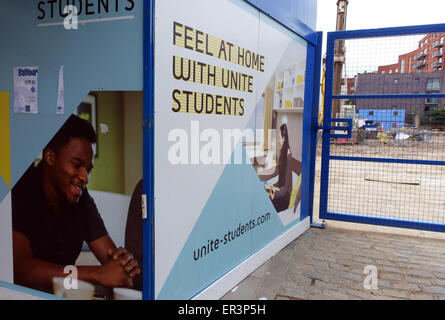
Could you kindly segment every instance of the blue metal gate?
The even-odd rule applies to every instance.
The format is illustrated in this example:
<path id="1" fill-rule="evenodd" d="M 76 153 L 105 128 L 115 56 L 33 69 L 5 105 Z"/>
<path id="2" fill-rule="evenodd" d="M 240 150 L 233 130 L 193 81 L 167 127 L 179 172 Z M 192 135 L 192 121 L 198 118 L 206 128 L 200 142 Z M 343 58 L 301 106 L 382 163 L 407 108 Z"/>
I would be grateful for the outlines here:
<path id="1" fill-rule="evenodd" d="M 333 220 L 444 232 L 445 228 L 445 60 L 443 54 L 443 41 L 445 37 L 445 24 L 435 25 L 352 31 L 328 32 L 327 45 L 325 97 L 324 102 L 324 114 L 320 200 L 320 219 Z M 334 66 L 337 62 L 342 64 L 341 78 L 343 91 L 334 93 Z M 333 51 L 343 45 L 346 51 Z"/>

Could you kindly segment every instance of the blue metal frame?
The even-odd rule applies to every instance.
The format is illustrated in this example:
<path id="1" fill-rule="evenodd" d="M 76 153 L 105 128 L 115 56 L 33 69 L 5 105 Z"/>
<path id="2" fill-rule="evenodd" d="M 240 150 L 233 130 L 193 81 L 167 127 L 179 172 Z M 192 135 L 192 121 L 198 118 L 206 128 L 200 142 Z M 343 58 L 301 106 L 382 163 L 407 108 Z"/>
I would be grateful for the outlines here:
<path id="1" fill-rule="evenodd" d="M 154 275 L 154 176 L 154 45 L 154 34 L 155 0 L 144 0 L 143 43 L 143 61 L 144 59 L 143 81 L 144 90 L 143 99 L 143 192 L 146 196 L 147 202 L 147 218 L 143 220 L 143 300 L 154 300 L 155 296 Z"/>
<path id="2" fill-rule="evenodd" d="M 382 99 L 380 98 L 389 99 L 399 99 L 404 98 L 402 99 L 408 98 L 406 99 L 413 98 L 443 98 L 445 97 L 445 93 L 425 93 L 421 94 L 387 94 L 383 95 L 373 94 L 369 94 L 347 95 L 333 95 L 331 96 L 332 100 L 339 99 Z"/>
<path id="3" fill-rule="evenodd" d="M 442 32 L 445 30 L 445 24 L 432 24 L 430 25 L 418 25 L 402 27 L 393 27 L 387 28 L 369 29 L 342 31 L 328 32 L 328 41 L 334 41 L 338 39 L 342 40 L 364 38 L 377 37 L 396 36 L 411 35 Z"/>
<path id="4" fill-rule="evenodd" d="M 305 219 L 307 213 L 312 223 L 313 196 L 314 186 L 315 168 L 316 146 L 317 132 L 312 130 L 314 123 L 317 124 L 318 120 L 319 86 L 320 80 L 321 61 L 322 33 L 317 34 L 318 41 L 315 46 L 308 42 L 307 45 L 305 81 L 305 89 L 304 102 L 302 148 L 302 185 L 308 187 L 302 189 L 301 198 L 301 218 Z"/>
<path id="5" fill-rule="evenodd" d="M 303 145 L 309 142 L 309 151 L 307 154 L 303 153 L 303 163 L 307 163 L 307 167 L 303 169 L 308 172 L 309 176 L 305 181 L 309 187 L 308 187 L 307 191 L 302 191 L 302 199 L 306 199 L 308 202 L 307 207 L 311 225 L 313 224 L 313 204 L 315 180 L 316 158 L 318 123 L 320 88 L 319 84 L 320 84 L 321 73 L 323 33 L 318 31 L 317 36 L 317 44 L 314 46 L 308 44 L 308 57 L 314 56 L 313 76 L 312 89 L 312 105 L 304 106 L 311 108 L 311 113 L 307 112 L 304 114 L 303 135 Z M 307 140 L 305 133 L 310 131 L 310 138 Z M 303 201 L 301 210 L 306 209 Z M 310 117 L 309 121 L 304 117 Z M 310 124 L 310 128 L 305 127 Z"/>
<path id="6" fill-rule="evenodd" d="M 374 217 L 364 216 L 360 216 L 344 213 L 328 212 L 328 218 L 324 219 L 356 223 L 376 225 L 401 228 L 421 230 L 431 231 L 438 232 L 445 232 L 445 224 L 435 223 L 431 223 L 419 221 L 411 220 L 404 220 L 389 218 Z"/>
<path id="7" fill-rule="evenodd" d="M 353 161 L 370 162 L 389 163 L 408 164 L 431 165 L 445 165 L 445 161 L 425 160 L 408 159 L 392 158 L 379 158 L 363 157 L 341 156 L 329 156 L 330 161 L 331 160 L 336 160 Z"/>
<path id="8" fill-rule="evenodd" d="M 317 47 L 318 39 L 317 40 L 318 35 L 311 28 L 299 20 L 289 12 L 287 11 L 274 1 L 266 0 L 244 0 L 252 5 L 262 12 L 278 22 L 300 36 L 313 45 Z"/>
<path id="9" fill-rule="evenodd" d="M 342 95 L 333 95 L 334 55 L 335 41 L 340 40 L 394 36 L 421 34 L 443 32 L 445 31 L 445 24 L 431 25 L 401 27 L 376 29 L 345 31 L 329 32 L 327 42 L 326 75 L 325 97 L 324 110 L 324 120 L 325 126 L 321 127 L 324 132 L 323 136 L 322 155 L 321 183 L 320 194 L 320 218 L 350 222 L 405 228 L 445 232 L 445 224 L 429 223 L 420 221 L 404 220 L 356 215 L 346 213 L 328 212 L 327 208 L 328 204 L 328 198 L 329 166 L 330 160 L 361 161 L 383 163 L 399 163 L 429 165 L 445 165 L 445 161 L 420 160 L 408 159 L 381 158 L 340 156 L 330 156 L 330 141 L 332 136 L 330 124 L 336 119 L 331 119 L 332 101 L 336 99 L 375 99 L 410 98 L 445 98 L 445 94 L 436 93 L 428 94 L 386 94 Z"/>

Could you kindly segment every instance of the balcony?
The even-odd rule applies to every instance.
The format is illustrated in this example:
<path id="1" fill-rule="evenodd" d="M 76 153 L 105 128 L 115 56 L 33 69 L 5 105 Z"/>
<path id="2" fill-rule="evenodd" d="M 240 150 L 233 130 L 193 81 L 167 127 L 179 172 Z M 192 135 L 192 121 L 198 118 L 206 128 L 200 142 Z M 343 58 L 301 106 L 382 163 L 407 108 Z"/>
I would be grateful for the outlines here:
<path id="1" fill-rule="evenodd" d="M 439 103 L 439 99 L 437 98 L 429 98 L 425 99 L 425 104 L 428 105 L 438 105 Z"/>
<path id="2" fill-rule="evenodd" d="M 416 60 L 417 60 L 425 56 L 426 54 L 422 51 L 420 52 L 415 55 L 414 55 L 413 59 Z"/>
<path id="3" fill-rule="evenodd" d="M 440 51 L 437 50 L 433 52 L 431 56 L 433 58 L 439 57 L 443 55 L 444 54 Z"/>
<path id="4" fill-rule="evenodd" d="M 443 46 L 443 42 L 442 42 L 438 40 L 436 42 L 435 40 L 432 44 L 432 48 L 444 47 Z"/>
<path id="5" fill-rule="evenodd" d="M 413 65 L 413 68 L 418 69 L 422 68 L 426 65 L 425 61 L 420 61 L 416 63 Z"/>
<path id="6" fill-rule="evenodd" d="M 432 63 L 431 66 L 433 68 L 437 68 L 442 66 L 442 62 L 436 61 Z"/>

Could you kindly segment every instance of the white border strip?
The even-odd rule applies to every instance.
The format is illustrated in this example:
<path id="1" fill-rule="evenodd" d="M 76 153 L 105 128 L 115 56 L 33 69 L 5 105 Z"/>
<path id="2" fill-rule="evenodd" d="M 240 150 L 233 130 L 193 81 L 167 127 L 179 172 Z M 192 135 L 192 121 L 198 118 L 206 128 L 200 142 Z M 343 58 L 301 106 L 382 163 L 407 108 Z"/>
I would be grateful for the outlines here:
<path id="1" fill-rule="evenodd" d="M 123 20 L 134 19 L 135 15 L 131 15 L 129 16 L 112 17 L 108 18 L 93 19 L 85 20 L 78 20 L 78 24 L 92 23 L 103 22 L 112 21 Z M 37 24 L 37 27 L 46 27 L 53 26 L 64 25 L 64 22 L 55 22 L 53 23 Z"/>
<path id="2" fill-rule="evenodd" d="M 0 265 L 0 281 L 13 282 L 13 256 L 12 233 L 12 216 L 11 191 L 9 191 L 5 197 L 0 203 L 0 250 L 1 254 Z"/>
<path id="3" fill-rule="evenodd" d="M 251 256 L 236 267 L 220 278 L 211 285 L 192 298 L 194 300 L 215 300 L 219 299 L 269 259 L 310 228 L 310 217 L 304 218 L 304 220 L 297 224 L 285 233 Z"/>

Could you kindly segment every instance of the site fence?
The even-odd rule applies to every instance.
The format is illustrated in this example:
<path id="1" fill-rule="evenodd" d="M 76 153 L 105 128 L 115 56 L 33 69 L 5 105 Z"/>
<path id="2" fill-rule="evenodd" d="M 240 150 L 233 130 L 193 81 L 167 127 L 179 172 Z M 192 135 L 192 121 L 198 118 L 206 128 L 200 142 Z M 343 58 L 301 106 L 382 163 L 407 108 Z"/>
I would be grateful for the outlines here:
<path id="1" fill-rule="evenodd" d="M 328 33 L 322 155 L 321 189 L 320 196 L 320 218 L 353 222 L 445 232 L 445 60 L 443 56 L 443 42 L 445 38 L 445 25 L 437 25 L 337 32 Z"/>

